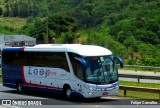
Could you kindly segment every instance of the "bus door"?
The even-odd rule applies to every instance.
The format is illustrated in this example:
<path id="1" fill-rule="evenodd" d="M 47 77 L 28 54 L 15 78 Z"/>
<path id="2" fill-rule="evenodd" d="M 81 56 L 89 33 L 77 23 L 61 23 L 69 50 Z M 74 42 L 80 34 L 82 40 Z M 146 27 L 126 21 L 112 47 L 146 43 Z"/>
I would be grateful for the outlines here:
<path id="1" fill-rule="evenodd" d="M 75 90 L 81 93 L 83 90 L 82 91 L 83 87 L 83 84 L 84 86 L 83 82 L 85 78 L 84 73 L 84 68 L 83 63 L 84 65 L 83 61 L 84 62 L 82 58 L 78 57 L 75 57 L 74 63 L 73 61 L 72 64 L 73 64 L 72 67 L 73 65 L 74 74 L 76 77 L 75 81 L 74 82 L 74 86 L 76 87 L 73 87 L 77 89 Z"/>

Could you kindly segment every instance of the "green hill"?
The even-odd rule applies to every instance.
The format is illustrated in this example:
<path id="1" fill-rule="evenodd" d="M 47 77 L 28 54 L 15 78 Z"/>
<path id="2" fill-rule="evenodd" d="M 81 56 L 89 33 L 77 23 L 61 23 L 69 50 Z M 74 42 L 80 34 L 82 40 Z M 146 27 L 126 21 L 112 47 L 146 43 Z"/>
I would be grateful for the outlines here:
<path id="1" fill-rule="evenodd" d="M 19 29 L 23 27 L 26 23 L 26 19 L 24 18 L 8 17 L 0 17 L 0 22 L 1 26 L 6 26 L 10 27 L 14 29 Z"/>
<path id="2" fill-rule="evenodd" d="M 26 24 L 26 19 L 22 18 L 8 17 L 0 17 L 0 34 L 19 34 L 20 33 L 19 30 L 20 29 Z"/>
<path id="3" fill-rule="evenodd" d="M 10 33 L 21 33 L 35 37 L 40 41 L 47 41 L 46 36 L 48 37 L 50 42 L 53 41 L 59 43 L 72 43 L 95 44 L 100 45 L 109 48 L 114 54 L 122 57 L 125 61 L 125 63 L 134 64 L 160 66 L 160 52 L 156 49 L 160 49 L 160 4 L 159 0 L 22 0 L 0 0 L 0 14 L 2 19 L 8 17 L 12 17 L 17 18 L 17 20 L 12 20 L 8 21 L 6 20 L 0 22 L 3 25 L 8 26 L 5 28 L 0 26 L 0 32 L 4 31 Z M 19 23 L 18 18 L 26 18 L 21 21 Z M 46 28 L 47 26 L 49 31 L 47 36 Z"/>

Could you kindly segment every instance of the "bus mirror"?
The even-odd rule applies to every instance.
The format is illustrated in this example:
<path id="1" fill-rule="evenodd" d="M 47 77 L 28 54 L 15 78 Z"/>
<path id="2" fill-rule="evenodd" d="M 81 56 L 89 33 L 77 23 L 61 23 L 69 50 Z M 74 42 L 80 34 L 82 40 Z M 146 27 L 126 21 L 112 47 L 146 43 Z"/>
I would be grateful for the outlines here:
<path id="1" fill-rule="evenodd" d="M 75 59 L 81 62 L 84 70 L 86 70 L 87 66 L 86 67 L 86 62 L 83 58 L 79 57 L 74 57 Z"/>
<path id="2" fill-rule="evenodd" d="M 120 67 L 123 68 L 124 61 L 123 63 L 123 61 L 120 57 L 114 56 L 114 59 L 118 60 L 120 64 Z"/>

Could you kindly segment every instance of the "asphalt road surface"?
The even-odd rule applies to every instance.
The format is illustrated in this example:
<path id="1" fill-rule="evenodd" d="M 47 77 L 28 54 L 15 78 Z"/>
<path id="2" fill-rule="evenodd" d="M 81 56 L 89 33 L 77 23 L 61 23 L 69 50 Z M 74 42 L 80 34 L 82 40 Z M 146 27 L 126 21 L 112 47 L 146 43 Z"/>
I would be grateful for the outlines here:
<path id="1" fill-rule="evenodd" d="M 160 101 L 156 100 L 146 100 L 148 101 L 142 100 L 124 99 L 117 97 L 105 97 L 98 99 L 90 99 L 76 98 L 76 97 L 70 100 L 65 99 L 62 95 L 50 94 L 39 92 L 28 91 L 22 94 L 19 93 L 14 89 L 7 88 L 0 85 L 0 102 L 2 105 L 2 99 L 3 101 L 7 100 L 11 100 L 12 104 L 15 104 L 15 102 L 22 101 L 20 102 L 36 101 L 41 103 L 42 105 L 41 107 L 38 103 L 38 106 L 33 105 L 27 106 L 29 105 L 21 105 L 7 106 L 1 105 L 0 108 L 74 108 L 72 107 L 77 108 L 129 108 L 127 107 L 134 108 L 159 108 L 160 106 Z M 138 103 L 147 102 L 149 101 L 150 102 L 154 102 L 158 104 L 159 105 L 143 105 Z M 138 104 L 140 105 L 137 105 Z"/>
<path id="2" fill-rule="evenodd" d="M 121 72 L 124 70 L 122 70 L 118 73 L 125 74 L 138 75 L 142 75 L 155 76 L 159 76 L 160 78 L 160 74 L 149 73 L 145 72 L 147 73 L 133 72 Z M 146 79 L 140 79 L 140 82 L 151 83 L 156 83 L 160 84 L 160 80 Z M 130 81 L 138 82 L 137 81 L 139 80 L 136 78 L 129 78 L 119 77 L 119 80 Z"/>
<path id="3" fill-rule="evenodd" d="M 149 83 L 156 83 L 160 84 L 160 80 L 156 80 L 144 79 L 140 79 L 140 82 Z M 136 78 L 129 78 L 119 77 L 119 80 L 128 81 L 138 82 Z"/>

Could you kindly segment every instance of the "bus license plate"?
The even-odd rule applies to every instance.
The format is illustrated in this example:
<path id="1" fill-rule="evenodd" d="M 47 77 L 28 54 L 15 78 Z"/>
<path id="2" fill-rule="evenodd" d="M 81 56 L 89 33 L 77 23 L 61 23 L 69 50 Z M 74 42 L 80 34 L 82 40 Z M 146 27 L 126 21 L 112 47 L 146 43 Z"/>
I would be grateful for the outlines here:
<path id="1" fill-rule="evenodd" d="M 105 92 L 101 95 L 105 96 L 108 96 L 108 92 Z"/>

